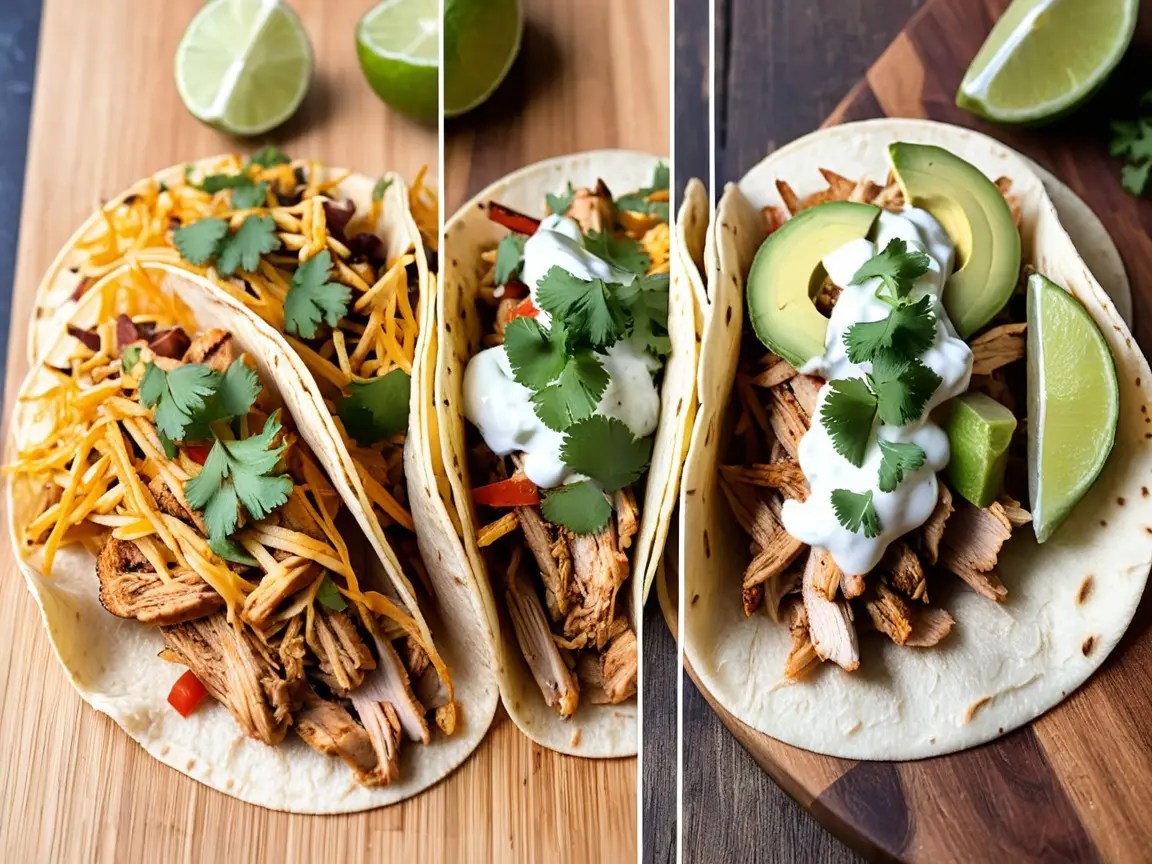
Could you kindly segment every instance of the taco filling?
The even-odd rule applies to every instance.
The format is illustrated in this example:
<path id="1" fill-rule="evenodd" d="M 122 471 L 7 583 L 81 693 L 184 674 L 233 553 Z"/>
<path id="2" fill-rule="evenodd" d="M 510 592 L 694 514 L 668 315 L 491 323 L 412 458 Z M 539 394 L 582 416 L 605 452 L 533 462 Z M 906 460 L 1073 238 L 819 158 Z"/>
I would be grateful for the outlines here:
<path id="1" fill-rule="evenodd" d="M 775 620 L 790 625 L 793 643 L 785 664 L 786 678 L 802 678 L 827 659 L 849 671 L 860 666 L 859 631 L 873 628 L 901 647 L 929 648 L 946 639 L 956 623 L 946 609 L 931 604 L 933 580 L 958 577 L 990 602 L 1003 602 L 1008 594 L 996 571 L 1001 549 L 1033 515 L 1020 501 L 1031 500 L 1037 540 L 1044 543 L 1102 468 L 1114 439 L 1118 401 L 1115 371 L 1100 332 L 1072 297 L 1021 262 L 1020 211 L 1008 177 L 994 182 L 944 148 L 897 142 L 889 148 L 892 170 L 885 185 L 821 170 L 828 187 L 801 200 L 782 178 L 775 182 L 784 207 L 765 207 L 768 235 L 751 266 L 746 289 L 749 323 L 758 340 L 744 339 L 734 394 L 735 431 L 718 480 L 732 512 L 751 540 L 751 558 L 740 587 L 745 616 L 762 608 Z M 1043 418 L 1077 411 L 1064 389 L 1045 386 L 1042 306 L 1053 303 L 1088 321 L 1082 338 L 1107 357 L 1099 384 L 1100 417 L 1082 420 L 1086 437 L 1097 426 L 1103 443 L 1087 461 L 1063 466 L 1079 476 L 1066 484 L 1077 492 L 1052 505 L 1041 487 L 1063 471 L 1045 459 Z"/>
<path id="2" fill-rule="evenodd" d="M 246 735 L 271 747 L 284 741 L 290 728 L 313 749 L 345 761 L 358 784 L 380 787 L 398 779 L 402 739 L 430 743 L 434 724 L 450 735 L 456 723 L 451 680 L 435 648 L 393 594 L 369 589 L 361 580 L 371 554 L 339 494 L 230 333 L 220 328 L 196 333 L 189 309 L 135 271 L 125 283 L 102 282 L 99 324 L 86 330 L 69 324 L 72 342 L 66 359 L 56 354 L 36 372 L 42 381 L 21 399 L 32 404 L 35 423 L 9 471 L 31 488 L 43 488 L 29 517 L 16 526 L 22 555 L 50 580 L 60 549 L 77 544 L 96 557 L 92 582 L 106 613 L 161 630 L 165 644 L 162 658 L 186 667 L 167 699 L 185 717 L 208 695 L 223 705 Z"/>
<path id="3" fill-rule="evenodd" d="M 502 597 L 522 653 L 549 706 L 565 718 L 577 710 L 582 692 L 592 704 L 618 704 L 635 696 L 637 672 L 637 645 L 626 585 L 631 573 L 630 549 L 641 522 L 639 508 L 660 412 L 660 383 L 670 346 L 668 334 L 669 248 L 667 170 L 661 166 L 650 186 L 615 200 L 605 183 L 547 196 L 547 215 L 542 221 L 488 201 L 488 218 L 508 229 L 496 248 L 484 252 L 479 266 L 485 273 L 479 292 L 484 348 L 469 360 L 462 383 L 474 504 L 480 509 L 477 537 L 498 597 Z"/>

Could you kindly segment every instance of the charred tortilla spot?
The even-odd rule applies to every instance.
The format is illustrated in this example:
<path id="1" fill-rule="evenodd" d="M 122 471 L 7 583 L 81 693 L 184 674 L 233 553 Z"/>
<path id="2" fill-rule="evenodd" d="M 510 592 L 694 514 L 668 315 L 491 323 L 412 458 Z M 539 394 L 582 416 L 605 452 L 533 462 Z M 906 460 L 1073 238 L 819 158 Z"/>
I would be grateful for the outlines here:
<path id="1" fill-rule="evenodd" d="M 690 602 L 690 605 L 695 606 L 700 598 L 700 594 L 694 594 Z"/>
<path id="2" fill-rule="evenodd" d="M 992 697 L 987 696 L 979 699 L 969 705 L 964 714 L 964 723 L 970 723 L 975 717 L 979 710 L 991 701 Z"/>
<path id="3" fill-rule="evenodd" d="M 710 542 L 707 530 L 703 531 L 703 543 L 706 557 L 710 558 Z"/>
<path id="4" fill-rule="evenodd" d="M 732 317 L 733 309 L 731 305 L 729 305 L 726 310 L 726 316 L 725 320 L 726 326 L 730 325 Z"/>
<path id="5" fill-rule="evenodd" d="M 1147 486 L 1141 488 L 1141 491 L 1142 497 L 1149 497 L 1149 490 Z"/>
<path id="6" fill-rule="evenodd" d="M 1101 519 L 1100 522 L 1100 526 L 1103 527 L 1107 527 L 1108 524 L 1106 520 Z"/>
<path id="7" fill-rule="evenodd" d="M 679 398 L 675 411 L 676 416 L 679 416 L 682 410 L 683 404 L 683 398 Z"/>
<path id="8" fill-rule="evenodd" d="M 1095 646 L 1096 640 L 1096 636 L 1092 635 L 1085 639 L 1081 646 L 1082 654 L 1086 657 L 1090 655 Z"/>
<path id="9" fill-rule="evenodd" d="M 1117 502 L 1119 506 L 1124 506 L 1125 504 L 1125 498 L 1121 496 L 1117 497 Z"/>
<path id="10" fill-rule="evenodd" d="M 1076 596 L 1076 601 L 1077 605 L 1082 605 L 1092 593 L 1094 586 L 1094 576 L 1088 575 L 1081 584 Z"/>

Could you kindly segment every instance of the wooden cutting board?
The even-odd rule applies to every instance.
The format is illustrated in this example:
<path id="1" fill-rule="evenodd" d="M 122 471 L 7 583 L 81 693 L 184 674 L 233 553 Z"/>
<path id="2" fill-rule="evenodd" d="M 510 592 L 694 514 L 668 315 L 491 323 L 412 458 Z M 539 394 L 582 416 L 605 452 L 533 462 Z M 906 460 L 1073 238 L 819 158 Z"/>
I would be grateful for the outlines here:
<path id="1" fill-rule="evenodd" d="M 238 802 L 160 764 L 74 694 L 43 635 L 39 617 L 6 541 L 0 545 L 0 809 L 0 861 L 411 861 L 633 861 L 636 853 L 635 760 L 599 762 L 562 757 L 531 744 L 501 712 L 474 756 L 446 780 L 404 804 L 352 816 L 308 817 L 277 813 Z M 183 28 L 204 0 L 139 3 L 132 0 L 45 0 L 4 392 L 8 410 L 27 367 L 25 331 L 35 285 L 60 246 L 100 200 L 161 167 L 241 146 L 192 120 L 180 103 L 171 77 L 172 59 Z M 291 0 L 313 41 L 317 67 L 313 89 L 301 114 L 270 139 L 289 152 L 374 174 L 393 168 L 410 177 L 423 165 L 437 166 L 438 134 L 386 110 L 362 80 L 354 53 L 354 24 L 372 0 Z"/>
<path id="2" fill-rule="evenodd" d="M 955 755 L 909 763 L 857 762 L 820 756 L 785 745 L 745 726 L 726 712 L 701 688 L 719 715 L 768 774 L 833 832 L 870 857 L 921 862 L 1148 862 L 1152 857 L 1152 614 L 1152 593 L 1145 596 L 1130 630 L 1104 667 L 1080 690 L 1032 724 L 993 743 Z M 1088 109 L 1055 126 L 1037 130 L 1007 130 L 983 123 L 954 106 L 953 97 L 964 71 L 1008 0 L 932 0 L 910 23 L 827 120 L 826 125 L 882 116 L 928 118 L 971 127 L 996 137 L 1050 169 L 1091 205 L 1118 245 L 1132 283 L 1136 338 L 1147 355 L 1152 349 L 1152 199 L 1136 200 L 1120 189 L 1118 163 L 1108 157 L 1108 121 L 1132 115 L 1139 94 L 1152 86 L 1152 0 L 1144 0 L 1137 41 L 1110 85 Z"/>

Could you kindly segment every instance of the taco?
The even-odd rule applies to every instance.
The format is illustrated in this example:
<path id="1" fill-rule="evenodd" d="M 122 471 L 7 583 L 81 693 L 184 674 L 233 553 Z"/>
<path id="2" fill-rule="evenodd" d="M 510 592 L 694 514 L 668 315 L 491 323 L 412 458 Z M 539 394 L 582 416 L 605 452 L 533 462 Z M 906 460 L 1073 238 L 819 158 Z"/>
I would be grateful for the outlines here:
<path id="1" fill-rule="evenodd" d="M 402 800 L 435 782 L 463 761 L 480 741 L 494 714 L 497 694 L 489 636 L 469 591 L 432 584 L 410 532 L 384 532 L 364 490 L 365 475 L 401 508 L 408 498 L 405 477 L 422 476 L 423 462 L 403 440 L 409 425 L 408 387 L 396 399 L 389 438 L 350 452 L 327 395 L 280 334 L 209 280 L 169 262 L 131 260 L 87 287 L 24 386 L 14 421 L 17 454 L 10 470 L 11 526 L 29 586 L 40 605 L 58 656 L 82 697 L 114 719 L 157 758 L 228 794 L 265 806 L 298 812 L 349 812 Z M 221 704 L 194 707 L 205 691 Z M 270 277 L 283 265 L 259 262 Z M 190 677 L 165 660 L 188 666 Z"/>
<path id="2" fill-rule="evenodd" d="M 1038 177 L 1018 155 L 985 136 L 937 123 L 888 120 L 848 124 L 812 134 L 774 153 L 724 192 L 710 244 L 715 268 L 699 373 L 702 404 L 685 469 L 681 512 L 685 654 L 705 688 L 741 721 L 786 743 L 848 759 L 910 759 L 946 753 L 988 741 L 1039 716 L 1083 683 L 1114 648 L 1134 615 L 1152 560 L 1146 501 L 1152 458 L 1144 413 L 1152 385 L 1147 364 L 1108 296 L 1077 253 Z"/>
<path id="3" fill-rule="evenodd" d="M 433 397 L 447 484 L 438 531 L 424 531 L 443 547 L 443 555 L 429 556 L 467 569 L 482 595 L 500 653 L 503 703 L 514 721 L 534 741 L 559 751 L 596 758 L 636 753 L 637 620 L 645 587 L 655 573 L 667 534 L 688 419 L 696 347 L 691 285 L 672 270 L 667 168 L 655 157 L 621 151 L 601 151 L 555 159 L 523 169 L 481 192 L 448 222 L 445 233 L 444 288 L 437 296 L 439 346 Z"/>

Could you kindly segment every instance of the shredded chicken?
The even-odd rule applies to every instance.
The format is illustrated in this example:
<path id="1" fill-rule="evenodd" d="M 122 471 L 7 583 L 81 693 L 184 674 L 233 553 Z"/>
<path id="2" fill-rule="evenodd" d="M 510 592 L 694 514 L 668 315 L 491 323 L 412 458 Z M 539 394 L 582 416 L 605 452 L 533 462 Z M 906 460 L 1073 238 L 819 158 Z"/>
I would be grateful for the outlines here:
<path id="1" fill-rule="evenodd" d="M 901 541 L 892 544 L 886 554 L 882 566 L 890 574 L 892 587 L 912 599 L 927 602 L 927 594 L 925 574 L 919 558 L 907 543 Z"/>
<path id="2" fill-rule="evenodd" d="M 319 671 L 316 676 L 335 693 L 346 696 L 349 692 L 361 687 L 366 672 L 374 668 L 376 664 L 354 623 L 345 613 L 317 606 L 312 629 L 307 638 L 308 645 L 319 660 Z"/>
<path id="3" fill-rule="evenodd" d="M 823 382 L 819 379 L 809 375 L 799 374 L 789 379 L 789 386 L 798 403 L 809 419 L 816 413 L 819 390 Z"/>
<path id="4" fill-rule="evenodd" d="M 1011 536 L 1012 526 L 1003 506 L 997 501 L 988 508 L 977 508 L 965 503 L 952 515 L 943 537 L 940 559 L 941 566 L 958 576 L 980 594 L 998 602 L 1005 598 L 1007 591 L 995 571 L 999 553 L 1004 542 Z"/>
<path id="5" fill-rule="evenodd" d="M 579 595 L 576 606 L 569 612 L 564 625 L 564 632 L 576 647 L 594 646 L 602 650 L 607 642 L 608 632 L 615 617 L 616 598 L 620 588 L 629 575 L 629 560 L 618 548 L 615 525 L 610 523 L 605 529 L 594 535 L 570 535 L 569 540 L 573 561 L 574 585 Z"/>
<path id="6" fill-rule="evenodd" d="M 822 548 L 814 548 L 813 552 L 816 559 L 816 570 L 813 581 L 813 586 L 817 594 L 821 597 L 828 600 L 834 600 L 839 589 L 843 572 L 828 551 Z"/>
<path id="7" fill-rule="evenodd" d="M 784 608 L 784 598 L 788 595 L 800 591 L 803 568 L 794 563 L 776 577 L 763 583 L 758 587 L 762 589 L 762 602 L 769 616 L 775 622 L 779 623 L 783 620 Z"/>
<path id="8" fill-rule="evenodd" d="M 627 550 L 631 545 L 632 539 L 638 531 L 639 517 L 635 496 L 631 487 L 624 487 L 616 492 L 613 497 L 613 507 L 616 517 L 619 546 L 621 550 Z"/>
<path id="9" fill-rule="evenodd" d="M 831 660 L 849 672 L 859 667 L 859 653 L 856 633 L 853 623 L 851 607 L 845 601 L 831 601 L 820 596 L 815 589 L 818 568 L 817 557 L 814 550 L 808 557 L 802 580 L 802 596 L 808 619 L 810 637 L 815 650 L 822 660 Z"/>
<path id="10" fill-rule="evenodd" d="M 525 541 L 537 564 L 545 590 L 545 599 L 551 620 L 558 621 L 568 614 L 572 568 L 567 538 L 560 532 L 555 532 L 550 524 L 546 522 L 537 506 L 516 507 L 517 514 Z"/>
<path id="11" fill-rule="evenodd" d="M 205 364 L 214 371 L 221 374 L 225 373 L 235 358 L 231 335 L 223 329 L 215 328 L 203 332 L 193 339 L 184 353 L 183 359 L 185 363 Z"/>
<path id="12" fill-rule="evenodd" d="M 874 595 L 864 604 L 876 629 L 884 633 L 898 645 L 904 645 L 912 634 L 913 627 L 912 620 L 913 610 L 909 603 L 898 593 L 882 582 L 876 582 L 874 589 Z"/>
<path id="13" fill-rule="evenodd" d="M 212 615 L 225 607 L 224 599 L 194 571 L 172 573 L 171 581 L 164 582 L 134 543 L 110 537 L 98 556 L 96 566 L 99 583 L 99 600 L 106 610 L 120 618 L 133 618 L 147 625 L 171 625 Z"/>
<path id="14" fill-rule="evenodd" d="M 940 544 L 945 530 L 946 524 L 954 511 L 951 492 L 944 483 L 938 482 L 938 501 L 932 513 L 921 529 L 921 550 L 926 561 L 931 564 L 938 563 Z"/>
<path id="15" fill-rule="evenodd" d="M 570 716 L 578 706 L 579 692 L 578 683 L 566 664 L 554 640 L 542 606 L 536 594 L 519 572 L 519 548 L 513 552 L 513 561 L 508 574 L 506 592 L 506 603 L 521 651 L 547 703 L 562 716 Z"/>
<path id="16" fill-rule="evenodd" d="M 618 704 L 632 697 L 636 692 L 638 665 L 637 642 L 635 633 L 630 629 L 627 629 L 612 639 L 607 648 L 600 656 L 601 685 L 610 704 Z"/>
<path id="17" fill-rule="evenodd" d="M 853 599 L 860 596 L 864 593 L 865 585 L 865 579 L 863 574 L 842 574 L 841 579 L 840 590 L 845 599 Z"/>
<path id="18" fill-rule="evenodd" d="M 1020 503 L 1006 494 L 1002 494 L 999 498 L 998 501 L 1011 525 L 1013 529 L 1021 527 L 1031 522 L 1032 518 L 1031 513 L 1022 507 Z"/>
<path id="19" fill-rule="evenodd" d="M 408 739 L 426 744 L 430 742 L 430 731 L 425 717 L 426 709 L 416 698 L 412 690 L 408 674 L 390 641 L 374 637 L 378 658 L 373 671 L 365 677 L 362 685 L 351 693 L 352 703 L 363 718 L 365 711 L 371 711 L 373 705 L 388 704 L 396 715 L 399 725 Z"/>
<path id="20" fill-rule="evenodd" d="M 912 618 L 912 633 L 903 644 L 909 647 L 933 647 L 938 644 L 949 635 L 954 625 L 954 619 L 946 610 L 936 607 L 924 607 L 916 610 Z"/>
<path id="21" fill-rule="evenodd" d="M 764 370 L 750 380 L 756 387 L 771 388 L 784 383 L 798 374 L 797 370 L 776 354 L 768 354 L 766 357 Z"/>
<path id="22" fill-rule="evenodd" d="M 970 345 L 973 355 L 973 375 L 987 375 L 1000 368 L 1025 357 L 1027 324 L 1022 322 L 1001 325 L 990 329 L 972 341 Z"/>
<path id="23" fill-rule="evenodd" d="M 612 227 L 614 220 L 614 204 L 612 194 L 603 180 L 598 180 L 595 190 L 584 188 L 576 190 L 567 214 L 571 218 L 578 222 L 583 232 L 595 231 L 602 234 L 607 226 Z"/>
<path id="24" fill-rule="evenodd" d="M 810 638 L 808 615 L 804 603 L 799 601 L 791 604 L 789 614 L 791 621 L 789 628 L 793 643 L 785 662 L 784 677 L 793 680 L 800 679 L 816 668 L 821 660 Z"/>
<path id="25" fill-rule="evenodd" d="M 769 416 L 769 422 L 777 438 L 792 459 L 796 460 L 799 441 L 808 429 L 809 421 L 793 393 L 788 388 L 778 387 L 770 391 L 772 404 Z"/>
<path id="26" fill-rule="evenodd" d="M 304 615 L 294 615 L 283 632 L 278 650 L 280 664 L 284 671 L 285 677 L 289 682 L 305 678 L 305 667 L 304 660 L 306 649 L 303 631 L 304 627 Z"/>
<path id="27" fill-rule="evenodd" d="M 721 466 L 721 472 L 730 483 L 744 483 L 750 485 L 779 489 L 785 497 L 802 501 L 806 500 L 809 492 L 807 481 L 798 463 L 793 461 L 783 461 L 771 463 L 759 463 L 746 466 Z"/>
<path id="28" fill-rule="evenodd" d="M 318 579 L 323 577 L 325 571 L 320 567 L 296 556 L 291 556 L 280 562 L 281 568 L 278 573 L 266 573 L 254 591 L 247 596 L 241 611 L 241 617 L 258 629 L 263 628 L 283 603 L 298 592 L 310 586 Z"/>
<path id="29" fill-rule="evenodd" d="M 322 699 L 308 685 L 301 681 L 293 689 L 293 694 L 300 707 L 294 717 L 296 732 L 310 747 L 326 755 L 339 757 L 352 769 L 358 782 L 367 786 L 380 785 L 382 778 L 376 770 L 378 760 L 370 737 L 364 727 L 339 703 Z"/>

